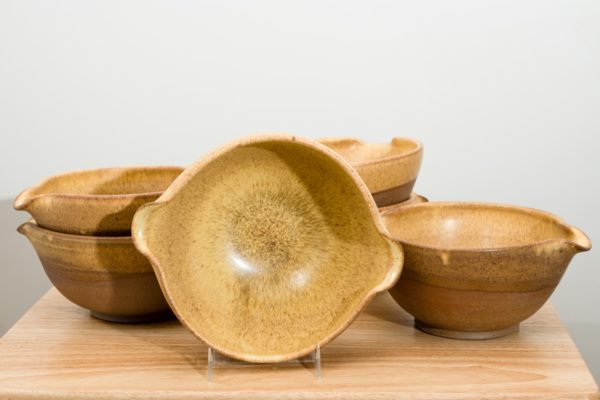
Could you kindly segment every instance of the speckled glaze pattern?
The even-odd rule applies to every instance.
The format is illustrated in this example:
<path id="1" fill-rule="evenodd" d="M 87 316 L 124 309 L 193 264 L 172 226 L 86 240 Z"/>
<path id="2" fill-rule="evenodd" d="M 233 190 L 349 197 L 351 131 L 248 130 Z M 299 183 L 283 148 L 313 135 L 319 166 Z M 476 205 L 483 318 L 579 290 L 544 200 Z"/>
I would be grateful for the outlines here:
<path id="1" fill-rule="evenodd" d="M 419 172 L 423 155 L 423 147 L 421 143 L 415 140 L 406 138 L 393 138 L 389 144 L 374 144 L 351 138 L 333 139 L 323 139 L 319 141 L 339 154 L 353 166 L 364 181 L 375 200 L 378 207 L 382 207 L 402 202 L 409 198 Z"/>
<path id="2" fill-rule="evenodd" d="M 80 306 L 90 310 L 92 314 L 103 319 L 120 322 L 142 322 L 172 315 L 151 267 L 146 258 L 137 251 L 130 236 L 124 237 L 102 237 L 73 235 L 54 232 L 37 226 L 34 222 L 26 222 L 19 227 L 18 231 L 27 237 L 35 249 L 47 275 L 52 283 L 67 299 Z"/>
<path id="3" fill-rule="evenodd" d="M 383 207 L 379 207 L 379 212 L 382 213 L 394 210 L 395 208 L 400 207 L 408 206 L 408 205 L 424 203 L 430 201 L 426 197 L 418 194 L 414 192 L 412 192 L 409 198 L 403 202 Z"/>
<path id="4" fill-rule="evenodd" d="M 392 209 L 381 214 L 393 238 L 403 245 L 405 256 L 404 270 L 400 280 L 390 291 L 397 303 L 417 319 L 417 326 L 431 333 L 455 338 L 470 339 L 497 337 L 515 330 L 516 325 L 536 312 L 547 300 L 558 284 L 573 256 L 577 253 L 591 249 L 591 243 L 584 233 L 550 214 L 527 208 L 479 203 L 441 203 L 431 202 Z"/>
<path id="5" fill-rule="evenodd" d="M 136 247 L 151 260 L 165 294 L 180 321 L 198 337 L 219 351 L 232 357 L 252 362 L 277 362 L 302 356 L 325 344 L 341 333 L 375 294 L 392 286 L 398 279 L 403 261 L 401 248 L 389 238 L 367 189 L 351 167 L 331 151 L 315 142 L 287 135 L 267 135 L 247 138 L 224 147 L 188 168 L 157 201 L 141 207 L 134 218 L 132 230 Z"/>
<path id="6" fill-rule="evenodd" d="M 184 169 L 178 167 L 132 167 L 128 168 L 110 168 L 79 171 L 53 176 L 19 194 L 14 202 L 14 209 L 28 211 L 39 226 L 58 232 L 83 235 L 114 236 L 129 235 L 132 220 L 137 208 L 143 204 L 156 200 L 161 194 Z"/>

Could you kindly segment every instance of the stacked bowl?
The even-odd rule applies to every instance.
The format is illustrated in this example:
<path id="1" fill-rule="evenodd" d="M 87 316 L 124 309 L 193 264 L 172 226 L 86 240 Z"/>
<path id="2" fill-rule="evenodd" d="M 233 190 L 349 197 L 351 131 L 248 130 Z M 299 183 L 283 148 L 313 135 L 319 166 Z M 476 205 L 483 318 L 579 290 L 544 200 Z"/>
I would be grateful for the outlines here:
<path id="1" fill-rule="evenodd" d="M 354 138 L 339 138 L 321 139 L 320 142 L 337 153 L 354 168 L 366 185 L 380 210 L 391 209 L 399 206 L 427 202 L 426 198 L 412 192 L 421 166 L 423 155 L 423 145 L 415 139 L 394 137 L 388 144 L 370 143 Z"/>
<path id="2" fill-rule="evenodd" d="M 33 219 L 21 225 L 17 230 L 29 239 L 36 251 L 47 275 L 55 287 L 72 302 L 90 310 L 92 315 L 101 319 L 118 322 L 139 322 L 163 318 L 171 314 L 149 262 L 136 250 L 131 237 L 131 222 L 136 211 L 142 204 L 156 200 L 160 195 L 183 170 L 178 167 L 151 167 L 147 168 L 111 168 L 80 171 L 54 176 L 22 192 L 14 201 L 14 208 L 28 211 Z"/>

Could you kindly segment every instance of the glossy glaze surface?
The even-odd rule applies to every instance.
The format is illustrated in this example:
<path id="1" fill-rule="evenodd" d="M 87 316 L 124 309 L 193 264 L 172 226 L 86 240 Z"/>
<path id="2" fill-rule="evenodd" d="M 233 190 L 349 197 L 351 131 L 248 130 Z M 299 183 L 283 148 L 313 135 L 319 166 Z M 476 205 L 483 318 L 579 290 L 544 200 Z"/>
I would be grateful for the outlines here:
<path id="1" fill-rule="evenodd" d="M 94 316 L 103 319 L 118 322 L 141 322 L 170 316 L 170 311 L 150 264 L 137 250 L 133 244 L 131 237 L 101 237 L 73 235 L 54 232 L 39 227 L 33 222 L 27 222 L 18 227 L 18 231 L 27 237 L 35 249 L 47 275 L 55 287 L 68 299 L 78 305 L 91 311 Z"/>
<path id="2" fill-rule="evenodd" d="M 182 171 L 181 167 L 132 167 L 128 168 L 111 168 L 79 171 L 53 176 L 19 194 L 14 202 L 15 209 L 29 212 L 39 226 L 58 232 L 85 235 L 111 236 L 128 235 L 135 212 L 142 204 L 156 200 Z"/>
<path id="3" fill-rule="evenodd" d="M 489 338 L 509 333 L 516 325 L 536 312 L 545 302 L 558 284 L 572 257 L 577 253 L 591 249 L 591 243 L 584 233 L 550 214 L 541 211 L 519 207 L 477 203 L 438 203 L 432 202 L 397 208 L 381 214 L 393 238 L 402 244 L 405 254 L 405 263 L 402 277 L 390 292 L 397 302 L 418 320 L 417 325 L 431 333 L 457 338 Z"/>
<path id="4" fill-rule="evenodd" d="M 142 206 L 134 218 L 133 233 L 136 245 L 151 260 L 167 298 L 178 317 L 193 333 L 224 354 L 251 362 L 276 362 L 309 354 L 318 344 L 322 346 L 341 333 L 372 297 L 395 283 L 401 270 L 402 249 L 385 235 L 385 229 L 367 189 L 350 166 L 328 149 L 314 142 L 292 136 L 270 135 L 248 138 L 225 147 L 201 160 L 186 170 L 157 202 Z"/>
<path id="5" fill-rule="evenodd" d="M 333 139 L 320 139 L 321 143 L 327 146 L 339 154 L 354 167 L 369 189 L 379 208 L 405 201 L 409 198 L 421 166 L 423 151 L 423 147 L 421 143 L 415 140 L 407 138 L 393 138 L 390 143 L 384 144 L 368 143 L 357 139 L 349 138 Z"/>

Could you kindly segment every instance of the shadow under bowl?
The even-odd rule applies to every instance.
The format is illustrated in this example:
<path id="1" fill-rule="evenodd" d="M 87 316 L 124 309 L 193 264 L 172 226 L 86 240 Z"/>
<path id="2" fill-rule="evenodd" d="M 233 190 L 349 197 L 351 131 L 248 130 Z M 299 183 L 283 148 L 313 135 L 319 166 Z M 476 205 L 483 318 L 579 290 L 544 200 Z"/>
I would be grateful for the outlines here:
<path id="1" fill-rule="evenodd" d="M 35 249 L 48 277 L 55 287 L 70 301 L 89 310 L 93 316 L 107 321 L 127 323 L 147 322 L 170 317 L 172 313 L 162 293 L 151 266 L 144 256 L 139 253 L 133 244 L 131 237 L 102 237 L 73 235 L 55 232 L 39 227 L 33 222 L 25 222 L 17 230 L 27 237 Z"/>
<path id="2" fill-rule="evenodd" d="M 179 167 L 127 167 L 123 168 L 109 168 L 77 171 L 53 176 L 19 194 L 13 204 L 15 209 L 28 211 L 39 226 L 53 231 L 78 235 L 121 236 L 129 234 L 133 217 L 136 211 L 142 204 L 156 200 L 162 193 L 183 170 Z"/>
<path id="3" fill-rule="evenodd" d="M 479 203 L 443 203 L 432 202 L 395 208 L 381 214 L 392 237 L 403 246 L 405 261 L 402 277 L 390 292 L 399 305 L 416 318 L 415 327 L 436 335 L 462 339 L 482 339 L 498 337 L 516 331 L 519 323 L 534 314 L 548 299 L 558 284 L 573 256 L 577 253 L 591 249 L 591 243 L 583 232 L 546 212 L 521 207 Z"/>
<path id="4" fill-rule="evenodd" d="M 389 144 L 369 143 L 353 138 L 333 138 L 329 139 L 320 139 L 321 143 L 333 150 L 343 158 L 356 170 L 367 186 L 378 207 L 383 207 L 403 202 L 409 199 L 420 169 L 423 155 L 423 146 L 419 141 L 408 138 L 393 138 Z"/>

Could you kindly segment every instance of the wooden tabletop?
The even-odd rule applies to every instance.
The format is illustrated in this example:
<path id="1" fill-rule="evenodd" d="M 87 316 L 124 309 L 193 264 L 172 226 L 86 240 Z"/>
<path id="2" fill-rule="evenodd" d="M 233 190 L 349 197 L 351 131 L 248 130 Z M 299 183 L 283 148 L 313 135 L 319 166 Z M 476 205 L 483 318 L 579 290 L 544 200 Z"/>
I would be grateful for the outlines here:
<path id="1" fill-rule="evenodd" d="M 470 399 L 474 398 L 503 399 L 507 398 L 600 399 L 598 388 L 580 355 L 550 304 L 521 325 L 520 332 L 500 339 L 481 341 L 461 341 L 430 336 L 414 329 L 412 318 L 398 307 L 387 293 L 379 296 L 342 335 L 321 350 L 323 375 L 320 381 L 311 365 L 296 363 L 280 366 L 221 364 L 215 368 L 212 382 L 207 381 L 207 348 L 174 320 L 165 322 L 141 325 L 111 324 L 91 318 L 86 311 L 68 302 L 53 288 L 0 340 L 0 398 L 31 399 L 37 398 L 52 399 L 205 399 L 291 399 L 295 398 L 310 399 Z"/>

